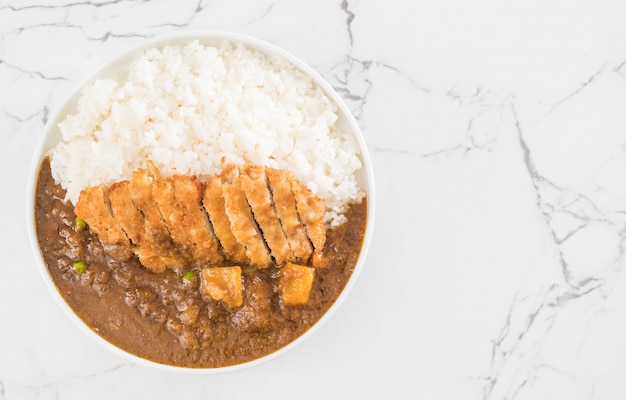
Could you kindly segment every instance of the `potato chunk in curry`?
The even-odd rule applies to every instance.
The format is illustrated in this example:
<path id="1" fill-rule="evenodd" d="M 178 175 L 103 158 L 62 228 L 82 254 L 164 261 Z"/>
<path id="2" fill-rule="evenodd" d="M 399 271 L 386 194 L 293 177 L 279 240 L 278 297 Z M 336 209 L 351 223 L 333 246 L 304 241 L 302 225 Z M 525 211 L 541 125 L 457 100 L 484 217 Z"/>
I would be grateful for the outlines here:
<path id="1" fill-rule="evenodd" d="M 221 301 L 230 308 L 235 308 L 239 307 L 243 304 L 242 277 L 241 268 L 238 266 L 231 266 L 227 267 L 211 267 L 202 269 L 201 274 L 201 289 L 203 294 L 212 298 L 217 301 Z"/>
<path id="2" fill-rule="evenodd" d="M 286 263 L 280 270 L 280 274 L 278 282 L 278 289 L 280 293 L 283 304 L 288 305 L 299 305 L 308 303 L 309 296 L 315 276 L 315 272 L 314 268 L 306 266 L 290 263 Z"/>

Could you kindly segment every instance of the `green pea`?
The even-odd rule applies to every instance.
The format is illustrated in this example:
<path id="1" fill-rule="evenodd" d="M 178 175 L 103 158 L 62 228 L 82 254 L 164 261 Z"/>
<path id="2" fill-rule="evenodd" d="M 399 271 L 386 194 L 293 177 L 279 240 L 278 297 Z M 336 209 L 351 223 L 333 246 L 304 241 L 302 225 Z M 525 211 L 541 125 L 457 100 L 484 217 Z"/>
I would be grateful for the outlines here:
<path id="1" fill-rule="evenodd" d="M 87 222 L 82 219 L 78 217 L 76 217 L 75 220 L 75 222 L 79 229 L 85 229 L 87 226 Z"/>
<path id="2" fill-rule="evenodd" d="M 188 283 L 195 279 L 196 277 L 196 275 L 194 271 L 188 271 L 183 275 L 181 279 L 183 283 Z"/>
<path id="3" fill-rule="evenodd" d="M 79 274 L 83 274 L 86 270 L 87 266 L 86 262 L 82 260 L 77 260 L 79 261 L 74 261 L 72 264 L 73 269 Z"/>

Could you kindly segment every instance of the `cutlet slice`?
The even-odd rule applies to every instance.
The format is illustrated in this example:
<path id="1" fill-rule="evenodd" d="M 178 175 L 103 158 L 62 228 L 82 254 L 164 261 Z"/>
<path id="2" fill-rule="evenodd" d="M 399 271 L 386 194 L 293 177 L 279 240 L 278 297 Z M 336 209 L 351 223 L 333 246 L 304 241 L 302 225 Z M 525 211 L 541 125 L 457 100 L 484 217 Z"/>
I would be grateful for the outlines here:
<path id="1" fill-rule="evenodd" d="M 211 178 L 206 185 L 202 201 L 203 205 L 207 212 L 212 225 L 214 233 L 219 241 L 227 259 L 237 264 L 247 264 L 249 261 L 246 255 L 246 248 L 240 243 L 233 234 L 230 227 L 230 221 L 225 211 L 225 203 L 223 195 L 223 187 L 221 175 Z"/>
<path id="2" fill-rule="evenodd" d="M 254 217 L 262 233 L 262 235 L 273 257 L 278 265 L 282 265 L 289 261 L 293 261 L 294 257 L 288 241 L 278 218 L 268 186 L 264 167 L 257 165 L 240 167 L 240 174 L 241 186 L 252 211 Z"/>
<path id="3" fill-rule="evenodd" d="M 137 256 L 141 264 L 154 272 L 163 272 L 166 267 L 157 253 L 152 248 L 149 242 L 144 239 L 145 226 L 144 217 L 132 200 L 129 181 L 122 181 L 112 184 L 107 190 L 107 194 L 109 198 L 114 217 L 124 230 L 134 246 L 134 252 Z"/>
<path id="4" fill-rule="evenodd" d="M 210 224 L 201 204 L 203 190 L 202 183 L 194 176 L 175 175 L 171 177 L 157 179 L 154 183 L 152 195 L 156 202 L 174 241 L 180 245 L 190 256 L 198 266 L 212 266 L 222 262 L 223 258 L 219 249 L 218 244 L 213 234 Z"/>
<path id="5" fill-rule="evenodd" d="M 154 272 L 163 272 L 168 267 L 176 269 L 180 269 L 184 268 L 188 265 L 188 261 L 179 250 L 173 240 L 167 226 L 163 220 L 156 202 L 152 196 L 152 184 L 156 180 L 155 173 L 151 172 L 146 169 L 138 169 L 132 173 L 130 181 L 130 189 L 131 197 L 136 206 L 144 216 L 144 233 L 143 238 L 149 245 L 151 249 L 159 257 L 150 257 L 150 265 L 142 264 Z"/>
<path id="6" fill-rule="evenodd" d="M 224 260 L 208 217 L 202 206 L 203 186 L 201 182 L 194 176 L 177 176 L 174 177 L 174 183 L 175 195 L 177 203 L 182 204 L 185 211 L 184 225 L 188 229 L 189 237 L 194 246 L 194 254 L 197 260 L 206 260 L 206 262 L 201 262 L 201 265 L 213 265 L 223 262 Z"/>
<path id="7" fill-rule="evenodd" d="M 287 238 L 289 244 L 297 261 L 302 262 L 306 262 L 310 257 L 312 253 L 312 247 L 303 225 L 299 218 L 294 197 L 285 171 L 265 167 L 265 171 L 274 202 L 276 212 Z"/>
<path id="8" fill-rule="evenodd" d="M 230 222 L 230 227 L 234 236 L 246 249 L 246 254 L 251 264 L 259 268 L 268 268 L 272 263 L 270 255 L 252 213 L 241 186 L 241 181 L 238 168 L 234 165 L 228 165 L 222 173 L 223 193 L 225 205 L 225 212 Z"/>
<path id="9" fill-rule="evenodd" d="M 157 213 L 160 217 L 169 234 L 173 242 L 178 245 L 178 251 L 187 258 L 193 259 L 191 245 L 186 241 L 186 237 L 183 226 L 184 212 L 176 202 L 174 187 L 171 178 L 156 178 L 151 185 L 151 195 L 153 200 L 157 207 Z"/>
<path id="10" fill-rule="evenodd" d="M 306 232 L 314 248 L 315 252 L 320 252 L 324 247 L 326 236 L 324 221 L 325 211 L 325 206 L 322 200 L 317 196 L 307 187 L 303 185 L 290 173 L 288 178 L 291 189 L 294 196 L 299 217 L 305 226 Z"/>
<path id="11" fill-rule="evenodd" d="M 141 213 L 134 204 L 131 198 L 129 188 L 129 181 L 121 181 L 113 184 L 106 190 L 106 194 L 109 198 L 112 214 L 115 219 L 119 224 L 133 244 L 138 245 L 142 242 L 142 238 L 144 227 L 144 220 Z"/>
<path id="12" fill-rule="evenodd" d="M 105 192 L 104 185 L 92 186 L 81 191 L 79 198 L 75 207 L 75 214 L 86 222 L 93 233 L 97 234 L 101 241 L 106 252 L 119 261 L 123 261 L 127 260 L 131 257 L 132 253 L 131 243 L 120 225 L 113 216 Z"/>

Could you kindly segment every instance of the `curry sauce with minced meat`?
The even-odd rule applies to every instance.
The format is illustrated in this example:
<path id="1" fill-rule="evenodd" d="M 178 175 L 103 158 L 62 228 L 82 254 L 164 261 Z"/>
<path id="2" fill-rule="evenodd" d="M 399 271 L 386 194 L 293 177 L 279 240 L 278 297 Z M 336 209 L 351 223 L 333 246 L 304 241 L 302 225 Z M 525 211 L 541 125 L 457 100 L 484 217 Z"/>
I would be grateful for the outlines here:
<path id="1" fill-rule="evenodd" d="M 274 352 L 298 338 L 320 319 L 339 296 L 355 267 L 361 248 L 366 223 L 367 203 L 365 198 L 359 203 L 351 204 L 346 214 L 347 222 L 327 231 L 323 250 L 325 267 L 316 269 L 308 300 L 305 304 L 287 305 L 280 298 L 278 284 L 279 267 L 273 266 L 263 269 L 245 266 L 240 269 L 243 285 L 243 305 L 233 308 L 203 295 L 200 289 L 201 271 L 200 267 L 185 271 L 170 269 L 157 274 L 143 267 L 136 256 L 120 262 L 110 256 L 99 237 L 77 221 L 73 204 L 64 200 L 65 192 L 52 178 L 49 161 L 45 158 L 40 169 L 36 193 L 35 212 L 37 233 L 41 251 L 49 272 L 61 295 L 78 316 L 96 333 L 119 348 L 143 358 L 163 364 L 197 368 L 215 368 L 244 363 Z"/>

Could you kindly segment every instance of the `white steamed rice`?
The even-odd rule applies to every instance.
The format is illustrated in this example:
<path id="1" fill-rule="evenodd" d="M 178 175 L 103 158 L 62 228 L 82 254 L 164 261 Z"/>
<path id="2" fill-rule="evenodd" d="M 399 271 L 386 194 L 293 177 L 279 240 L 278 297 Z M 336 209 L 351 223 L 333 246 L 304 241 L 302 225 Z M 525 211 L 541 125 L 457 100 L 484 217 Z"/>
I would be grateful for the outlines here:
<path id="1" fill-rule="evenodd" d="M 326 222 L 334 226 L 343 222 L 347 204 L 362 197 L 363 193 L 358 187 L 354 174 L 361 166 L 357 142 L 352 135 L 339 131 L 336 126 L 336 106 L 312 80 L 285 59 L 267 56 L 239 45 L 225 43 L 219 47 L 206 47 L 195 41 L 186 45 L 149 49 L 129 67 L 128 75 L 119 80 L 107 79 L 99 80 L 84 88 L 75 114 L 67 116 L 59 125 L 63 140 L 52 149 L 50 155 L 53 177 L 67 192 L 68 199 L 75 204 L 82 188 L 128 179 L 133 170 L 144 166 L 151 159 L 164 176 L 175 173 L 196 175 L 203 177 L 219 173 L 228 162 L 258 164 L 289 170 L 323 200 L 327 209 Z"/>

